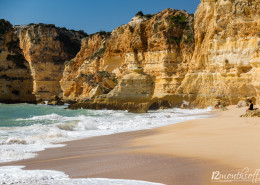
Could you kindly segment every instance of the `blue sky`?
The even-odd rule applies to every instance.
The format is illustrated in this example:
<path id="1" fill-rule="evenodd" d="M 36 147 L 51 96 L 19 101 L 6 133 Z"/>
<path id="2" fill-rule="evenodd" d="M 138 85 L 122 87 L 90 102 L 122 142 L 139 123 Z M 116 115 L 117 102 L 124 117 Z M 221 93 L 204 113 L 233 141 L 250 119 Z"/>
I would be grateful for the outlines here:
<path id="1" fill-rule="evenodd" d="M 93 33 L 102 30 L 107 31 L 111 31 L 115 28 L 130 21 L 138 11 L 143 11 L 144 14 L 155 14 L 167 8 L 179 9 L 180 10 L 185 10 L 190 13 L 195 13 L 197 7 L 201 0 L 0 0 L 0 18 L 8 20 L 14 25 L 34 23 L 43 23 L 54 24 L 60 27 L 65 27 L 69 29 L 82 30 L 88 33 Z"/>

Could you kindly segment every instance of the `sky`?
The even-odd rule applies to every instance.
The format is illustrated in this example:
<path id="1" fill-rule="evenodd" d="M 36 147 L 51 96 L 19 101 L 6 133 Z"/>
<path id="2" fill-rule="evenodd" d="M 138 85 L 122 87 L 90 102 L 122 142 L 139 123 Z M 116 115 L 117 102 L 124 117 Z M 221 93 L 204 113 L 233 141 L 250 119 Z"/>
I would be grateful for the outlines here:
<path id="1" fill-rule="evenodd" d="M 180 10 L 185 10 L 189 13 L 195 13 L 196 10 L 201 0 L 0 0 L 0 19 L 5 19 L 14 25 L 20 25 L 32 23 L 39 23 L 54 24 L 59 27 L 65 27 L 69 29 L 82 30 L 89 34 L 101 31 L 111 31 L 121 25 L 126 24 L 133 18 L 138 11 L 141 11 L 145 14 L 155 14 L 167 8 L 179 9 Z"/>

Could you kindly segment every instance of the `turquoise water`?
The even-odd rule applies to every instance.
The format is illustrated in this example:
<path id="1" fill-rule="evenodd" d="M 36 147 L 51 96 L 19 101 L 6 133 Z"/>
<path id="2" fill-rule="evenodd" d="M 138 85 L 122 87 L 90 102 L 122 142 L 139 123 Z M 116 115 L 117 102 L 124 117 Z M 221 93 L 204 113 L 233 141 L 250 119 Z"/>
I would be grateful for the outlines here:
<path id="1" fill-rule="evenodd" d="M 78 110 L 73 110 L 65 109 L 67 106 L 30 105 L 32 104 L 0 104 L 0 163 L 3 162 L 13 161 L 35 157 L 36 152 L 52 147 L 60 147 L 61 142 L 96 136 L 111 134 L 122 132 L 132 131 L 153 128 L 176 123 L 188 120 L 206 117 L 208 116 L 201 115 L 210 111 L 197 109 L 192 110 L 172 109 L 153 111 L 143 114 L 130 113 L 126 111 L 100 110 L 86 110 L 82 109 Z"/>
<path id="2" fill-rule="evenodd" d="M 72 117 L 77 117 L 81 115 L 91 116 L 94 117 L 101 116 L 105 116 L 109 113 L 107 113 L 100 111 L 100 112 L 92 110 L 88 110 L 84 109 L 74 110 L 66 109 L 67 106 L 49 106 L 45 105 L 23 104 L 1 104 L 0 102 L 0 127 L 18 127 L 29 126 L 35 124 L 42 124 L 44 125 L 57 123 L 57 120 L 53 119 L 45 120 L 47 119 L 31 120 L 29 119 L 32 118 L 36 116 L 43 116 L 56 114 L 61 116 Z"/>

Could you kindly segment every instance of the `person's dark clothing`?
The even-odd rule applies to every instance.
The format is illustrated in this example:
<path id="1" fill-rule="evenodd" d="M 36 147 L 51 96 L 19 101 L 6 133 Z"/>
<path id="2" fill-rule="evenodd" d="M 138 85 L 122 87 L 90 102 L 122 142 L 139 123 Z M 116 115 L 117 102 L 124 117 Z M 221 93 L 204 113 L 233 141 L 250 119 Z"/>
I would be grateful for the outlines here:
<path id="1" fill-rule="evenodd" d="M 249 110 L 254 110 L 253 107 L 253 103 L 250 103 L 248 111 Z"/>

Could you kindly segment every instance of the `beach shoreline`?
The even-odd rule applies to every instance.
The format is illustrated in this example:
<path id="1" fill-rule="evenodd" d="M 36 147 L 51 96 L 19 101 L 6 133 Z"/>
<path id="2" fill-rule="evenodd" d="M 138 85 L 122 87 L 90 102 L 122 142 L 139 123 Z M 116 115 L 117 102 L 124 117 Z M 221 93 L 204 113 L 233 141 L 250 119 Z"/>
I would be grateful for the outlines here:
<path id="1" fill-rule="evenodd" d="M 259 151 L 257 143 L 260 139 L 259 133 L 260 129 L 257 118 L 240 118 L 239 116 L 245 112 L 246 108 L 237 109 L 235 106 L 230 106 L 228 111 L 220 112 L 214 112 L 212 117 L 187 121 L 175 124 L 147 130 L 128 132 L 90 138 L 67 142 L 65 147 L 59 148 L 53 148 L 37 153 L 39 154 L 36 158 L 14 162 L 1 164 L 0 166 L 26 166 L 25 170 L 38 170 L 38 169 L 63 171 L 72 178 L 103 178 L 126 179 L 141 180 L 169 184 L 216 184 L 216 182 L 212 182 L 212 172 L 218 170 L 224 173 L 234 173 L 247 167 L 253 172 L 255 169 L 260 168 L 260 157 L 258 157 Z M 253 182 L 240 182 L 244 184 L 250 184 Z M 238 184 L 236 181 L 228 184 Z"/>

